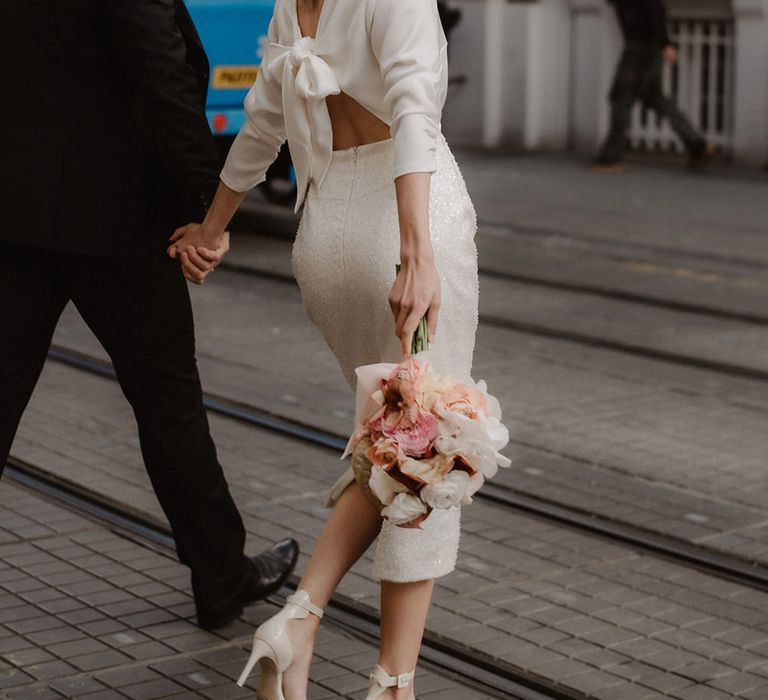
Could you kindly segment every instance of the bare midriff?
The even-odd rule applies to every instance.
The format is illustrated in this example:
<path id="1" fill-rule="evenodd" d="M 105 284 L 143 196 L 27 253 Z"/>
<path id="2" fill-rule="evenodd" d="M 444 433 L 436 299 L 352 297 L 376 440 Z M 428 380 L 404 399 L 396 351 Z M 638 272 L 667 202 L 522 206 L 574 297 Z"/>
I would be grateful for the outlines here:
<path id="1" fill-rule="evenodd" d="M 331 122 L 333 134 L 333 150 L 342 150 L 382 141 L 390 138 L 390 129 L 386 124 L 350 96 L 342 93 L 325 98 Z M 314 3 L 310 0 L 297 0 L 297 16 L 302 35 L 312 37 L 316 34 L 318 21 L 323 4 L 322 0 L 318 0 Z"/>
<path id="2" fill-rule="evenodd" d="M 341 150 L 385 140 L 390 138 L 390 129 L 386 124 L 348 95 L 342 94 L 329 96 L 326 101 L 333 132 L 333 150 Z"/>

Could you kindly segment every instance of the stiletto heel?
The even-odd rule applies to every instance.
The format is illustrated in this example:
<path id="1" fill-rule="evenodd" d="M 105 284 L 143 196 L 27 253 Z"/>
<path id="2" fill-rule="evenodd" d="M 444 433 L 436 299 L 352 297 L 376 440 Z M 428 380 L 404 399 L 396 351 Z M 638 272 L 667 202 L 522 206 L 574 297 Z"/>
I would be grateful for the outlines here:
<path id="1" fill-rule="evenodd" d="M 390 688 L 406 688 L 415 676 L 415 668 L 413 671 L 395 676 L 391 676 L 384 668 L 377 664 L 374 668 L 370 675 L 370 688 L 365 700 L 376 700 Z"/>
<path id="2" fill-rule="evenodd" d="M 283 673 L 289 668 L 293 659 L 293 648 L 287 633 L 287 622 L 293 619 L 306 619 L 311 613 L 321 619 L 324 613 L 322 609 L 312 603 L 308 593 L 299 589 L 295 594 L 289 596 L 282 610 L 259 626 L 255 632 L 251 654 L 237 682 L 238 686 L 243 686 L 257 662 L 261 662 L 261 674 L 258 695 L 259 700 L 285 700 L 282 685 Z"/>
<path id="3" fill-rule="evenodd" d="M 242 687 L 250 675 L 257 662 L 264 660 L 269 660 L 274 664 L 276 661 L 274 653 L 270 646 L 260 639 L 255 638 L 253 644 L 250 656 L 236 684 Z"/>

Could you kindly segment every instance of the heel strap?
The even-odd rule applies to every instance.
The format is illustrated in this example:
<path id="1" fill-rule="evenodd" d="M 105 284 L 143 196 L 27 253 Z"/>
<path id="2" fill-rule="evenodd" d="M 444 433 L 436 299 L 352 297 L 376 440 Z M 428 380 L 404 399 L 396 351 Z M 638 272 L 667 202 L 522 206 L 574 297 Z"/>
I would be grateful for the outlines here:
<path id="1" fill-rule="evenodd" d="M 389 687 L 405 688 L 413 679 L 415 675 L 415 669 L 410 672 L 401 674 L 396 676 L 391 676 L 384 668 L 377 664 L 374 668 L 370 675 L 370 679 L 371 685 L 376 684 L 381 688 L 391 688 Z"/>
<path id="2" fill-rule="evenodd" d="M 305 610 L 321 619 L 323 618 L 324 612 L 321 608 L 313 604 L 308 593 L 304 590 L 297 590 L 295 593 L 287 597 L 287 602 Z"/>

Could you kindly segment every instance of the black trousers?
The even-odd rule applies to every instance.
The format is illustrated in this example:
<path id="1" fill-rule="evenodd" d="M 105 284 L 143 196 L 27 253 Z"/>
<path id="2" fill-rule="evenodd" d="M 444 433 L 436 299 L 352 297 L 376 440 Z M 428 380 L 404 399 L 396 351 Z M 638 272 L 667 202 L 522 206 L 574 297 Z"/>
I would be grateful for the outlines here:
<path id="1" fill-rule="evenodd" d="M 648 108 L 654 111 L 662 118 L 668 119 L 672 128 L 682 140 L 689 153 L 695 154 L 705 146 L 705 141 L 695 129 L 688 118 L 680 111 L 674 102 L 664 95 L 662 87 L 662 76 L 663 58 L 661 50 L 655 43 L 629 43 L 624 49 L 615 75 L 610 94 L 611 116 L 609 133 L 600 152 L 600 158 L 609 161 L 620 161 L 623 157 L 627 143 L 627 132 L 630 126 L 631 112 L 635 102 L 640 101 Z"/>
<path id="2" fill-rule="evenodd" d="M 72 300 L 113 361 L 120 385 L 135 414 L 143 458 L 155 492 L 173 530 L 179 559 L 191 569 L 195 600 L 204 605 L 229 594 L 242 584 L 248 565 L 243 552 L 245 537 L 244 525 L 229 492 L 209 432 L 195 356 L 193 316 L 187 286 L 176 263 L 160 253 L 147 259 L 124 260 L 42 250 L 5 243 L 0 258 L 0 470 L 4 468 L 18 424 L 42 369 L 58 319 L 68 301 Z"/>

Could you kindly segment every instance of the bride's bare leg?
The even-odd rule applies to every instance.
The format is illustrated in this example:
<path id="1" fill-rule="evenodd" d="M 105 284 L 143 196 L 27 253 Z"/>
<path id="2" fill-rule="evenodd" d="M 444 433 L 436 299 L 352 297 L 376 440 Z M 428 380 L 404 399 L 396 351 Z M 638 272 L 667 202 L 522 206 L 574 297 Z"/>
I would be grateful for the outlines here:
<path id="1" fill-rule="evenodd" d="M 381 582 L 381 643 L 379 663 L 390 675 L 395 676 L 412 671 L 416 666 L 434 584 L 433 579 L 411 583 Z M 413 700 L 414 696 L 413 682 L 408 687 L 401 689 L 390 689 L 382 696 L 382 700 Z"/>
<path id="2" fill-rule="evenodd" d="M 324 608 L 345 574 L 367 549 L 378 534 L 381 526 L 381 515 L 370 504 L 357 484 L 353 483 L 344 491 L 334 508 L 322 532 L 299 586 L 308 592 L 313 603 Z M 289 624 L 289 632 L 294 648 L 294 662 L 284 675 L 283 684 L 286 700 L 306 700 L 309 670 L 311 662 L 315 636 L 320 620 L 312 614 L 303 620 L 292 620 Z"/>

